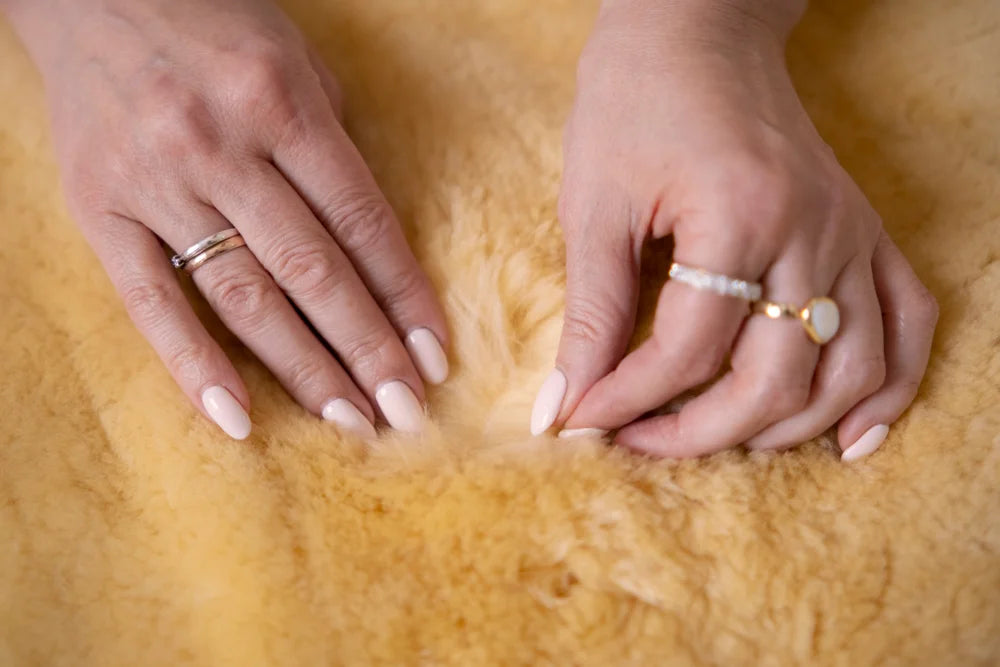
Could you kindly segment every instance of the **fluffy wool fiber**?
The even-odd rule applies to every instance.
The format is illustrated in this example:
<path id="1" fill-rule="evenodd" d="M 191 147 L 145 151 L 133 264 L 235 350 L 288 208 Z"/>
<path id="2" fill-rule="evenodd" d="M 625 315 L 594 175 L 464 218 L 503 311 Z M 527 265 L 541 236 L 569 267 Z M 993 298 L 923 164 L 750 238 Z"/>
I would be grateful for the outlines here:
<path id="1" fill-rule="evenodd" d="M 1000 8 L 993 0 L 816 2 L 788 52 L 795 79 L 816 124 L 884 217 L 887 227 L 941 303 L 941 321 L 921 394 L 877 454 L 855 465 L 840 464 L 829 437 L 782 454 L 733 452 L 689 462 L 650 461 L 594 442 L 568 442 L 526 434 L 530 402 L 553 361 L 564 293 L 562 243 L 556 216 L 561 127 L 573 95 L 574 62 L 596 13 L 594 1 L 290 0 L 285 4 L 345 84 L 350 130 L 407 227 L 413 246 L 443 296 L 454 335 L 453 379 L 430 394 L 431 427 L 421 438 L 389 433 L 369 445 L 339 439 L 331 428 L 295 405 L 256 361 L 199 305 L 249 383 L 255 434 L 246 442 L 229 441 L 188 404 L 127 316 L 62 204 L 38 76 L 7 26 L 0 24 L 0 598 L 0 665 L 673 664 L 985 665 L 1000 662 L 1000 140 Z"/>

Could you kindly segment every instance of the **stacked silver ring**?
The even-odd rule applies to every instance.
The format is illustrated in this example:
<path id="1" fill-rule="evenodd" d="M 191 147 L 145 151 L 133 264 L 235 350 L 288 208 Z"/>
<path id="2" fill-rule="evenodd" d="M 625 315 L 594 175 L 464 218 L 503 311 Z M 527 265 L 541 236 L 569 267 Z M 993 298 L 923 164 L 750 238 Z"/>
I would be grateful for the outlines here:
<path id="1" fill-rule="evenodd" d="M 245 241 L 236 228 L 230 228 L 212 235 L 189 247 L 181 253 L 175 254 L 171 259 L 171 263 L 175 269 L 183 269 L 190 273 L 210 259 L 229 251 L 246 245 Z"/>

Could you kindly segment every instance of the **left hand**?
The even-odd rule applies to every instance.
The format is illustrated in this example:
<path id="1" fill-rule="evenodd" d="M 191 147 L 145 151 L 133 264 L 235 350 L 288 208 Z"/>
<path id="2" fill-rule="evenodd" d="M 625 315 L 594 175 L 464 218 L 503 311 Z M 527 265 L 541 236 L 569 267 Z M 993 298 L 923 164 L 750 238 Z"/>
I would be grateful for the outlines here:
<path id="1" fill-rule="evenodd" d="M 567 245 L 567 307 L 556 367 L 537 398 L 531 426 L 536 434 L 556 424 L 568 429 L 619 429 L 615 442 L 662 456 L 697 456 L 743 443 L 753 449 L 785 448 L 805 441 L 839 423 L 838 439 L 848 459 L 871 452 L 913 399 L 927 364 L 937 305 L 882 228 L 881 221 L 814 128 L 797 97 L 784 64 L 784 41 L 803 9 L 799 0 L 692 0 L 664 3 L 647 0 L 607 0 L 579 64 L 577 100 L 567 127 L 560 213 Z M 810 341 L 799 323 L 748 315 L 748 302 L 669 281 L 660 294 L 651 338 L 622 359 L 635 322 L 640 249 L 648 237 L 674 236 L 676 262 L 763 284 L 765 299 L 802 305 L 816 296 L 829 296 L 840 305 L 840 332 L 823 348 Z M 709 389 L 674 414 L 641 419 L 682 392 L 714 378 L 728 357 L 732 367 Z"/>

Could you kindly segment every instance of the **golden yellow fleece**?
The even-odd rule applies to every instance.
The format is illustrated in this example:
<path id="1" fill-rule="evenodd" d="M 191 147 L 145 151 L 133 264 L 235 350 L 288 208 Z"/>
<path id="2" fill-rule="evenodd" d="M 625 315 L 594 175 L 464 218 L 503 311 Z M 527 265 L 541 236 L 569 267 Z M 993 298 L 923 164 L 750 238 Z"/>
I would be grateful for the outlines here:
<path id="1" fill-rule="evenodd" d="M 190 406 L 137 332 L 62 205 L 38 77 L 6 24 L 0 26 L 0 665 L 637 664 L 984 665 L 1000 663 L 1000 8 L 994 0 L 817 1 L 793 39 L 789 62 L 809 111 L 942 306 L 931 365 L 917 402 L 894 427 L 881 451 L 859 464 L 841 465 L 829 437 L 787 453 L 751 455 L 738 451 L 690 462 L 649 461 L 602 445 L 527 436 L 529 402 L 553 361 L 563 294 L 562 242 L 555 213 L 562 123 L 572 100 L 574 63 L 597 9 L 594 0 L 288 0 L 285 5 L 345 84 L 350 130 L 404 222 L 415 249 L 444 297 L 454 336 L 454 378 L 430 395 L 432 429 L 419 439 L 388 433 L 369 446 L 339 439 L 331 428 L 293 404 L 263 368 L 199 305 L 249 383 L 255 434 L 245 443 L 229 441 Z"/>

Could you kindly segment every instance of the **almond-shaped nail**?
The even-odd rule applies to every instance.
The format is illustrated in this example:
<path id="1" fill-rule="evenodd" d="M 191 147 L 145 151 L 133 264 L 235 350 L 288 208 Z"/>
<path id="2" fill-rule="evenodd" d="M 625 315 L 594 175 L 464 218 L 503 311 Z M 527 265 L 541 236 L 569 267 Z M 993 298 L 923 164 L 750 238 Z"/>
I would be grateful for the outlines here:
<path id="1" fill-rule="evenodd" d="M 848 462 L 857 460 L 869 455 L 878 449 L 886 438 L 889 430 L 889 426 L 884 424 L 880 424 L 870 428 L 851 445 L 843 451 L 841 458 L 842 462 Z"/>
<path id="2" fill-rule="evenodd" d="M 554 369 L 543 383 L 538 393 L 533 406 L 530 422 L 530 431 L 532 435 L 539 435 L 551 427 L 558 415 L 567 389 L 567 379 L 559 369 Z"/>
<path id="3" fill-rule="evenodd" d="M 411 389 L 402 381 L 396 380 L 385 383 L 377 389 L 375 397 L 378 405 L 390 426 L 395 429 L 406 432 L 417 433 L 422 432 L 424 411 L 420 403 Z"/>
<path id="4" fill-rule="evenodd" d="M 409 333 L 405 339 L 405 345 L 422 378 L 429 383 L 436 385 L 445 381 L 449 373 L 449 366 L 447 357 L 441 344 L 433 332 L 426 328 L 419 328 Z"/>
<path id="5" fill-rule="evenodd" d="M 586 437 L 600 439 L 607 435 L 608 431 L 604 429 L 596 428 L 575 428 L 571 429 L 564 429 L 559 432 L 557 437 L 564 439 L 581 438 Z"/>
<path id="6" fill-rule="evenodd" d="M 205 410 L 212 419 L 226 434 L 235 439 L 242 440 L 249 436 L 251 429 L 251 422 L 249 416 L 242 406 L 227 389 L 221 386 L 211 386 L 203 392 L 201 398 Z"/>
<path id="7" fill-rule="evenodd" d="M 362 438 L 376 438 L 376 432 L 372 424 L 351 401 L 343 398 L 338 398 L 328 402 L 322 409 L 322 416 L 324 420 L 334 423 L 339 427 Z"/>

